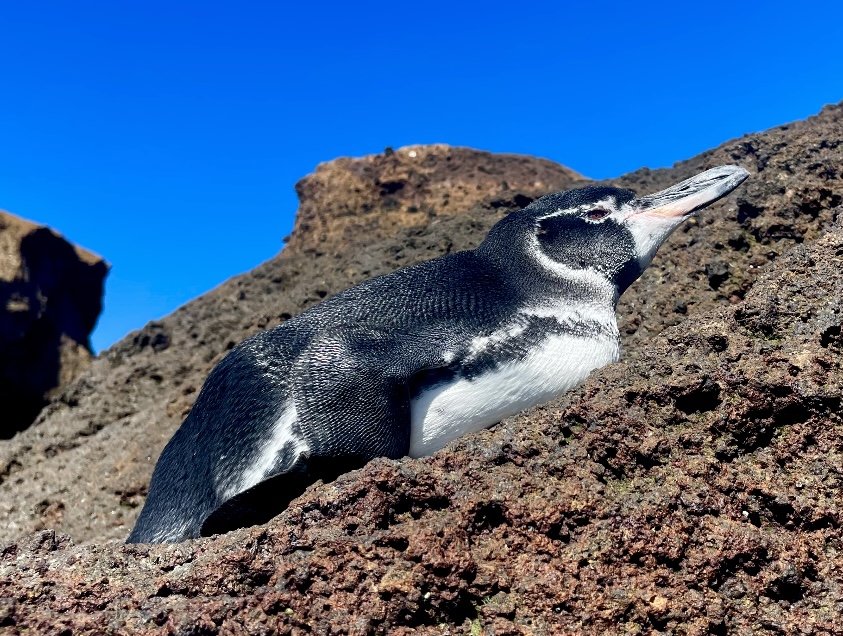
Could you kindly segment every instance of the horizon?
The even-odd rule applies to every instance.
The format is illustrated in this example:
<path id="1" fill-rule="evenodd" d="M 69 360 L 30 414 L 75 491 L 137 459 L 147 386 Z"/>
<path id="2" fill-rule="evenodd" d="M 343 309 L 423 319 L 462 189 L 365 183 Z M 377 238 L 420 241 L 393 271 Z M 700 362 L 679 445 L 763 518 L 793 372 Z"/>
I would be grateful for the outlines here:
<path id="1" fill-rule="evenodd" d="M 738 137 L 808 117 L 843 99 L 839 58 L 833 38 L 816 37 L 817 10 L 828 24 L 843 18 L 843 6 L 815 2 L 817 9 L 794 12 L 792 6 L 774 2 L 758 8 L 711 2 L 702 10 L 661 3 L 631 6 L 612 3 L 566 8 L 547 2 L 525 3 L 515 15 L 508 6 L 429 4 L 423 14 L 385 3 L 281 7 L 265 1 L 238 8 L 222 3 L 146 3 L 142 8 L 87 1 L 33 6 L 7 3 L 0 22 L 8 57 L 1 71 L 8 98 L 0 103 L 4 152 L 0 158 L 0 209 L 51 227 L 75 244 L 102 256 L 110 265 L 103 311 L 91 341 L 96 352 L 231 278 L 277 255 L 292 228 L 297 202 L 292 186 L 324 160 L 380 153 L 387 147 L 437 143 L 547 158 L 595 180 L 616 177 L 642 167 L 665 168 Z"/>

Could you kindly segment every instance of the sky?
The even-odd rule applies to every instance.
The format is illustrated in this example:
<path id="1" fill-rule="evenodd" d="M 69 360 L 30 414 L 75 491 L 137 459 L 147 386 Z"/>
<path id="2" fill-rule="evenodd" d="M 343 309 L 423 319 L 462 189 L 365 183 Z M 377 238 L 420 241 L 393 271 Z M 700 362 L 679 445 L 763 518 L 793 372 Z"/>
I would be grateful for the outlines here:
<path id="1" fill-rule="evenodd" d="M 843 24 L 843 3 L 837 2 L 458 2 L 309 2 L 74 1 L 0 0 L 0 208 L 53 227 L 72 241 L 102 255 L 111 264 L 102 315 L 91 341 L 97 351 L 228 279 L 278 254 L 297 210 L 294 183 L 324 161 L 418 143 L 441 143 L 546 157 L 594 178 L 609 178 L 638 168 L 668 166 L 738 136 L 806 117 L 843 98 L 843 58 L 837 25 Z"/>

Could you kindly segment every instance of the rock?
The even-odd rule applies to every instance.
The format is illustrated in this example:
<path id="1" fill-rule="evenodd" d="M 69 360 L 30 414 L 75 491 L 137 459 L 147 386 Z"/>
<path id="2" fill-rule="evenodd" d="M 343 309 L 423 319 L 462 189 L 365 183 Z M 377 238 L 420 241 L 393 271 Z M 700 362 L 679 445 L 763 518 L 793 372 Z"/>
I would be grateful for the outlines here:
<path id="1" fill-rule="evenodd" d="M 333 243 L 322 242 L 322 253 L 300 231 L 280 255 L 247 274 L 231 280 L 160 321 L 152 322 L 103 353 L 86 373 L 49 404 L 28 434 L 0 447 L 0 542 L 44 527 L 55 527 L 85 542 L 125 538 L 143 500 L 156 457 L 187 412 L 211 367 L 235 344 L 258 330 L 276 325 L 328 296 L 369 277 L 449 251 L 473 247 L 510 207 L 523 206 L 544 190 L 568 187 L 577 174 L 550 161 L 515 155 L 502 155 L 445 146 L 415 147 L 379 156 L 321 165 L 315 177 L 303 179 L 300 217 L 319 217 Z M 370 212 L 348 219 L 345 210 L 352 187 L 349 174 L 368 174 L 382 182 L 417 160 L 401 196 L 417 204 L 444 200 L 450 188 L 454 192 L 448 214 L 436 217 L 382 210 L 381 188 L 370 185 L 356 194 L 360 208 Z M 355 223 L 357 238 L 349 241 L 337 227 L 348 229 Z M 404 220 L 420 218 L 424 226 L 400 227 Z M 392 215 L 388 225 L 378 225 L 378 214 Z M 363 244 L 380 232 L 390 237 Z"/>
<path id="2" fill-rule="evenodd" d="M 823 339 L 829 328 L 843 324 L 843 227 L 793 249 L 751 287 L 740 306 L 709 311 L 652 339 L 633 362 L 608 366 L 561 399 L 456 442 L 430 458 L 376 461 L 327 485 L 316 485 L 267 525 L 182 544 L 74 546 L 51 530 L 38 533 L 0 549 L 0 616 L 11 633 L 249 633 L 497 633 L 759 633 L 836 633 L 843 594 L 840 487 L 843 440 L 843 349 Z"/>
<path id="3" fill-rule="evenodd" d="M 716 164 L 739 163 L 754 173 L 742 189 L 675 234 L 619 306 L 626 361 L 595 372 L 582 387 L 551 403 L 456 442 L 428 459 L 378 460 L 329 484 L 317 484 L 267 525 L 173 546 L 122 546 L 108 542 L 125 538 L 141 503 L 157 455 L 188 409 L 209 369 L 241 338 L 282 321 L 358 280 L 446 252 L 474 246 L 503 212 L 494 195 L 460 214 L 401 229 L 379 241 L 295 247 L 123 340 L 102 356 L 41 413 L 35 426 L 0 446 L 0 537 L 0 598 L 14 599 L 0 610 L 4 623 L 19 632 L 132 633 L 372 632 L 419 633 L 683 632 L 687 633 L 834 632 L 843 588 L 839 467 L 843 445 L 841 319 L 843 231 L 839 228 L 843 161 L 843 106 L 831 106 L 808 120 L 735 140 L 667 170 L 639 170 L 612 182 L 650 192 Z M 705 265 L 724 262 L 729 276 L 713 289 Z"/>
<path id="4" fill-rule="evenodd" d="M 103 285 L 109 267 L 102 259 L 72 244 L 48 228 L 0 211 L 0 401 L 3 405 L 3 415 L 0 419 L 0 438 L 8 438 L 29 425 L 59 387 L 65 385 L 90 363 L 92 356 L 89 338 L 102 308 Z"/>
<path id="5" fill-rule="evenodd" d="M 327 252 L 347 251 L 353 244 L 369 244 L 378 239 L 393 236 L 398 228 L 426 226 L 435 218 L 457 216 L 482 202 L 509 209 L 526 206 L 532 199 L 548 192 L 567 189 L 585 178 L 572 170 L 547 160 L 521 155 L 497 154 L 466 148 L 438 144 L 410 146 L 360 158 L 342 158 L 318 165 L 314 173 L 297 182 L 296 189 L 301 201 L 288 251 Z"/>

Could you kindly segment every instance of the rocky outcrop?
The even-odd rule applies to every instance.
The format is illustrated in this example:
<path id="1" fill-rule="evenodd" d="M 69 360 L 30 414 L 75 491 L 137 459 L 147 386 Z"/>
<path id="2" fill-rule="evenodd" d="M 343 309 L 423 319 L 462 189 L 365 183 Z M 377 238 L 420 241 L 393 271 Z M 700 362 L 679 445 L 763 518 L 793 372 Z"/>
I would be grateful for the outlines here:
<path id="1" fill-rule="evenodd" d="M 103 286 L 108 267 L 102 259 L 70 243 L 50 229 L 0 211 L 0 401 L 3 405 L 3 415 L 0 419 L 0 438 L 7 438 L 30 424 L 58 387 L 66 384 L 91 362 L 92 356 L 89 338 L 102 308 Z"/>
<path id="2" fill-rule="evenodd" d="M 473 247 L 510 206 L 526 205 L 542 188 L 566 187 L 575 173 L 545 160 L 513 155 L 497 155 L 473 150 L 437 146 L 416 148 L 416 158 L 405 149 L 377 157 L 338 160 L 339 168 L 324 163 L 317 172 L 322 185 L 302 189 L 301 214 L 331 214 L 341 219 L 350 194 L 347 166 L 368 166 L 372 175 L 394 174 L 403 161 L 423 160 L 403 193 L 417 192 L 413 201 L 423 201 L 424 193 L 456 189 L 450 216 L 425 217 L 425 226 L 403 228 L 397 216 L 391 229 L 372 226 L 384 203 L 380 188 L 371 187 L 358 204 L 375 216 L 362 212 L 357 222 L 360 236 L 347 243 L 339 231 L 326 234 L 338 241 L 322 251 L 307 243 L 307 235 L 298 233 L 280 255 L 249 273 L 233 279 L 161 320 L 147 325 L 102 354 L 85 374 L 53 400 L 26 434 L 0 447 L 0 542 L 48 526 L 68 531 L 79 541 L 123 540 L 139 509 L 157 456 L 185 415 L 210 369 L 233 345 L 262 328 L 273 326 L 328 296 L 366 278 L 450 251 Z M 510 182 L 528 188 L 529 195 L 511 188 L 503 177 L 511 172 Z M 366 238 L 383 231 L 390 237 L 366 244 Z M 492 197 L 469 209 L 465 208 L 490 192 Z M 430 157 L 439 157 L 442 166 L 431 165 Z M 331 216 L 323 225 L 332 229 Z"/>
<path id="3" fill-rule="evenodd" d="M 174 546 L 75 546 L 50 529 L 3 548 L 0 564 L 0 619 L 14 633 L 207 633 L 455 633 L 840 633 L 839 607 L 843 600 L 843 548 L 840 544 L 843 429 L 843 230 L 839 229 L 782 257 L 736 307 L 712 312 L 667 330 L 642 350 L 634 363 L 613 365 L 595 373 L 585 385 L 557 401 L 453 444 L 429 459 L 393 461 L 377 460 L 329 485 L 314 487 L 268 525 Z"/>
<path id="4" fill-rule="evenodd" d="M 342 158 L 318 165 L 314 173 L 297 182 L 296 188 L 300 203 L 288 250 L 315 253 L 345 252 L 354 244 L 369 244 L 379 239 L 394 236 L 398 229 L 426 226 L 433 219 L 460 215 L 483 201 L 494 200 L 499 207 L 523 207 L 531 198 L 553 191 L 568 189 L 585 178 L 572 170 L 548 160 L 521 155 L 497 154 L 466 148 L 438 144 L 410 146 L 360 158 Z"/>
<path id="5" fill-rule="evenodd" d="M 668 170 L 640 171 L 614 181 L 641 191 L 655 190 L 719 163 L 739 163 L 753 173 L 742 189 L 675 234 L 620 305 L 626 362 L 605 368 L 562 399 L 452 444 L 429 459 L 375 462 L 328 485 L 316 485 L 268 525 L 174 546 L 122 546 L 106 542 L 125 537 L 142 501 L 155 458 L 184 415 L 209 369 L 236 342 L 368 276 L 476 243 L 503 212 L 499 193 L 465 211 L 353 249 L 292 250 L 211 292 L 114 346 L 46 408 L 34 426 L 0 448 L 0 533 L 9 544 L 0 551 L 0 622 L 11 631 L 149 633 L 283 633 L 307 629 L 321 633 L 387 632 L 608 633 L 663 631 L 694 634 L 739 632 L 834 633 L 843 586 L 840 535 L 841 345 L 843 232 L 838 228 L 843 188 L 843 107 L 835 106 L 808 120 L 733 141 Z"/>

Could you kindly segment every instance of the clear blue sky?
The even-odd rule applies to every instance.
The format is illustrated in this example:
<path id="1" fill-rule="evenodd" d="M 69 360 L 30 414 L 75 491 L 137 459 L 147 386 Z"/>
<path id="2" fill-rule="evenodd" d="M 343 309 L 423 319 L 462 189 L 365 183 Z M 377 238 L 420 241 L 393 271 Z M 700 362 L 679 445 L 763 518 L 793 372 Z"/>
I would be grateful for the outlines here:
<path id="1" fill-rule="evenodd" d="M 615 176 L 641 166 L 664 167 L 739 135 L 805 117 L 843 98 L 842 2 L 711 2 L 424 2 L 161 2 L 0 0 L 0 208 L 50 225 L 78 243 L 102 255 L 112 264 L 103 314 L 93 340 L 97 351 L 227 279 L 277 254 L 291 228 L 297 203 L 292 185 L 319 162 L 345 155 L 358 156 L 408 144 L 438 142 L 548 157 L 594 178 Z"/>

